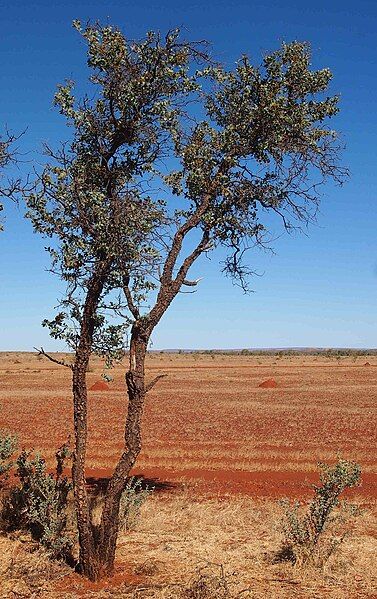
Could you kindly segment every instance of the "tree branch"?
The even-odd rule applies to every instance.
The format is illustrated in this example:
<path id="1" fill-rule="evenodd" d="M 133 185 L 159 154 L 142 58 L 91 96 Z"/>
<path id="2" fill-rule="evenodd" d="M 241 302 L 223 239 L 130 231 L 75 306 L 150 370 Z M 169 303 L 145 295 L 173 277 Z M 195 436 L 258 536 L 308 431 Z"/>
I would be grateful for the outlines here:
<path id="1" fill-rule="evenodd" d="M 123 291 L 125 295 L 127 302 L 128 307 L 131 313 L 137 321 L 140 317 L 140 313 L 139 310 L 135 304 L 134 303 L 131 292 L 129 288 L 129 285 L 130 279 L 129 275 L 123 275 L 122 279 L 123 285 Z"/>
<path id="2" fill-rule="evenodd" d="M 39 349 L 35 347 L 33 348 L 38 352 L 38 356 L 41 355 L 45 357 L 52 362 L 62 366 L 64 366 L 68 368 L 73 369 L 73 365 L 67 363 L 63 360 L 59 360 L 53 357 L 47 353 L 45 351 L 42 347 Z"/>
<path id="3" fill-rule="evenodd" d="M 188 286 L 190 287 L 198 285 L 198 283 L 204 278 L 202 277 L 192 281 L 185 279 L 184 280 L 182 283 L 182 285 Z"/>
<path id="4" fill-rule="evenodd" d="M 167 286 L 171 284 L 172 280 L 173 272 L 178 256 L 181 250 L 183 241 L 188 232 L 197 226 L 205 213 L 210 203 L 211 195 L 206 193 L 202 202 L 191 216 L 187 220 L 176 232 L 173 239 L 171 247 L 166 259 L 161 277 L 162 288 L 166 291 Z"/>
<path id="5" fill-rule="evenodd" d="M 208 230 L 204 230 L 201 240 L 197 246 L 186 258 L 183 262 L 180 268 L 176 277 L 172 282 L 178 285 L 178 289 L 184 284 L 191 284 L 185 278 L 189 269 L 197 258 L 202 254 L 205 250 L 208 245 L 210 236 Z M 195 286 L 200 279 L 196 282 L 192 282 Z"/>
<path id="6" fill-rule="evenodd" d="M 145 389 L 145 393 L 148 393 L 155 385 L 159 380 L 168 376 L 168 374 L 161 374 L 156 377 L 150 382 L 146 385 Z"/>

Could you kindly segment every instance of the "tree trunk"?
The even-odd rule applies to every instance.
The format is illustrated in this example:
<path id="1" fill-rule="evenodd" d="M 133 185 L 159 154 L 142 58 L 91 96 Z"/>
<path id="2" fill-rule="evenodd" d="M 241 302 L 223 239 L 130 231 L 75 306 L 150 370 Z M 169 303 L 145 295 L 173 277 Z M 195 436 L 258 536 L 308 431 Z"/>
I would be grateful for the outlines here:
<path id="1" fill-rule="evenodd" d="M 74 414 L 75 449 L 73 458 L 72 475 L 79 540 L 80 556 L 80 565 L 82 573 L 92 581 L 96 581 L 100 576 L 100 565 L 97 548 L 97 532 L 91 521 L 91 511 L 86 488 L 85 466 L 87 437 L 87 391 L 86 376 L 92 347 L 96 313 L 103 288 L 107 265 L 100 263 L 88 284 L 87 294 L 82 317 L 80 336 L 73 367 L 73 381 L 72 388 L 73 392 Z"/>
<path id="2" fill-rule="evenodd" d="M 138 321 L 133 325 L 131 334 L 129 370 L 126 374 L 126 380 L 128 396 L 128 406 L 125 430 L 125 447 L 107 487 L 100 525 L 98 554 L 102 573 L 109 574 L 113 571 L 117 539 L 119 530 L 119 508 L 121 496 L 127 478 L 141 450 L 141 424 L 143 412 L 145 395 L 145 358 L 150 334 L 142 322 Z"/>
<path id="3" fill-rule="evenodd" d="M 76 360 L 73 373 L 74 418 L 75 428 L 75 449 L 73 461 L 72 474 L 76 513 L 77 523 L 79 535 L 79 557 L 81 572 L 92 581 L 96 581 L 99 577 L 99 566 L 94 537 L 90 509 L 86 487 L 85 467 L 87 429 L 87 402 L 86 369 L 85 359 Z"/>

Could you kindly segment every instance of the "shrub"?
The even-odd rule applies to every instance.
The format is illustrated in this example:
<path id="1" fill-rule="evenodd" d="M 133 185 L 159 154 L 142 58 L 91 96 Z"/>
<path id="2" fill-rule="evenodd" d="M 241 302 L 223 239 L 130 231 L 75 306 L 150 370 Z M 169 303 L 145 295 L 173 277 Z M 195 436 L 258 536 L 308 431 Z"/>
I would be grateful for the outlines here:
<path id="1" fill-rule="evenodd" d="M 30 531 L 32 537 L 43 545 L 53 557 L 58 558 L 69 559 L 74 541 L 74 535 L 68 531 L 68 495 L 72 487 L 67 478 L 62 476 L 65 458 L 67 457 L 67 449 L 64 445 L 57 453 L 57 466 L 55 476 L 46 472 L 45 460 L 37 453 L 31 458 L 31 453 L 23 449 L 16 462 L 17 467 L 16 474 L 20 481 L 20 485 L 12 490 L 4 503 L 2 518 L 7 530 L 18 530 L 22 529 Z"/>
<path id="2" fill-rule="evenodd" d="M 301 565 L 307 563 L 321 567 L 345 538 L 349 530 L 346 525 L 353 518 L 360 513 L 360 509 L 354 505 L 339 501 L 339 497 L 345 489 L 353 487 L 359 484 L 361 470 L 358 464 L 344 460 L 339 460 L 334 466 L 320 464 L 320 478 L 322 485 L 314 487 L 314 497 L 309 504 L 307 512 L 302 515 L 300 502 L 296 502 L 292 505 L 288 502 L 283 502 L 285 509 L 285 515 L 282 525 L 284 536 L 283 546 L 279 553 L 278 558 Z"/>
<path id="3" fill-rule="evenodd" d="M 130 477 L 127 481 L 121 497 L 119 515 L 120 528 L 126 531 L 134 530 L 139 519 L 141 507 L 154 490 L 153 488 L 143 488 L 142 483 L 142 479 L 134 477 Z"/>
<path id="4" fill-rule="evenodd" d="M 0 486 L 2 481 L 6 477 L 9 471 L 13 465 L 13 463 L 10 459 L 15 452 L 17 448 L 17 437 L 11 434 L 7 431 L 2 430 L 4 431 L 0 431 Z"/>

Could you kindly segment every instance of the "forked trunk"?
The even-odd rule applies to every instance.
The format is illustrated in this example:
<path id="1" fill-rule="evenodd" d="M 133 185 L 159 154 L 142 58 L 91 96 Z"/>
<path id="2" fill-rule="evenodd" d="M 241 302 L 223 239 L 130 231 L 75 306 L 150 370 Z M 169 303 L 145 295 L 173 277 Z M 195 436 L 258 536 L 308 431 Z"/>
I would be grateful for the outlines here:
<path id="1" fill-rule="evenodd" d="M 75 448 L 72 472 L 80 551 L 80 565 L 82 573 L 94 582 L 113 571 L 119 527 L 119 510 L 121 495 L 128 476 L 141 450 L 141 424 L 145 395 L 145 379 L 144 364 L 150 332 L 146 324 L 140 320 L 133 324 L 131 335 L 129 370 L 126 375 L 128 398 L 128 406 L 125 427 L 125 444 L 124 449 L 106 490 L 100 525 L 95 527 L 92 523 L 90 505 L 86 488 L 85 466 L 87 435 L 87 395 L 86 374 L 92 347 L 92 339 L 94 327 L 94 319 L 99 298 L 103 289 L 102 278 L 94 276 L 88 293 L 83 315 L 80 339 L 73 368 L 74 428 L 75 426 Z"/>

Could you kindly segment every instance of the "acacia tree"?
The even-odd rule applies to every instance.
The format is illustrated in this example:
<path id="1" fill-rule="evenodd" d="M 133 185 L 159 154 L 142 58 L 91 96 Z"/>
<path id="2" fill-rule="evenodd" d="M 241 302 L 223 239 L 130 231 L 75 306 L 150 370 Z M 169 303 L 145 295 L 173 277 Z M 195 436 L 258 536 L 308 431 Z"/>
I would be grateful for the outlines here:
<path id="1" fill-rule="evenodd" d="M 260 66 L 254 66 L 244 55 L 231 70 L 211 60 L 205 44 L 181 41 L 179 30 L 169 31 L 165 37 L 150 31 L 142 41 L 129 41 L 118 28 L 90 24 L 83 28 L 77 20 L 74 25 L 87 43 L 90 90 L 81 100 L 76 98 L 71 80 L 58 87 L 54 102 L 72 129 L 72 137 L 57 150 L 46 148 L 49 159 L 27 199 L 28 214 L 36 231 L 51 239 L 52 268 L 68 286 L 56 318 L 45 322 L 54 338 L 64 340 L 74 351 L 72 364 L 47 356 L 72 370 L 75 442 L 72 473 L 79 535 L 81 569 L 93 581 L 113 570 L 118 529 L 119 502 L 124 485 L 141 449 L 141 424 L 145 398 L 159 377 L 146 383 L 144 363 L 151 334 L 182 287 L 198 284 L 188 279 L 190 268 L 199 257 L 222 246 L 227 254 L 221 269 L 246 289 L 249 271 L 243 259 L 248 248 L 264 243 L 267 232 L 263 218 L 268 211 L 278 214 L 285 228 L 312 220 L 318 201 L 318 186 L 329 178 L 340 181 L 344 173 L 339 169 L 336 136 L 326 122 L 338 112 L 338 98 L 324 95 L 332 75 L 328 69 L 310 71 L 310 49 L 306 43 L 290 42 L 264 58 Z M 100 524 L 93 525 L 85 483 L 85 461 L 87 434 L 87 366 L 92 352 L 103 356 L 109 362 L 124 355 L 126 330 L 129 334 L 129 365 L 125 376 L 127 391 L 124 448 L 106 489 Z"/>

